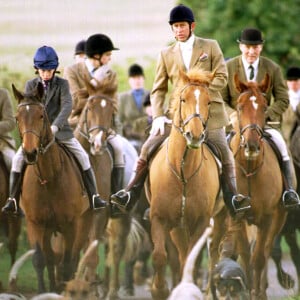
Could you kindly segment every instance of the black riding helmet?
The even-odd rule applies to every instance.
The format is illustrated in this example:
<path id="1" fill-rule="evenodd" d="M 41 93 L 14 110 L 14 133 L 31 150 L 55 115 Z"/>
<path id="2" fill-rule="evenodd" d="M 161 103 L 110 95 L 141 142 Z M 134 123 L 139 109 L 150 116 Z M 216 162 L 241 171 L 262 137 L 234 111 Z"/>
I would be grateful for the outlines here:
<path id="1" fill-rule="evenodd" d="M 109 37 L 103 34 L 94 34 L 87 39 L 85 46 L 85 52 L 87 56 L 92 58 L 97 54 L 101 55 L 106 52 L 114 50 L 120 50 L 117 48 L 115 48 L 112 42 Z"/>
<path id="2" fill-rule="evenodd" d="M 170 13 L 169 20 L 169 24 L 172 25 L 173 23 L 187 21 L 185 22 L 191 23 L 195 21 L 194 18 L 194 16 L 192 10 L 188 7 L 181 4 L 172 9 Z"/>

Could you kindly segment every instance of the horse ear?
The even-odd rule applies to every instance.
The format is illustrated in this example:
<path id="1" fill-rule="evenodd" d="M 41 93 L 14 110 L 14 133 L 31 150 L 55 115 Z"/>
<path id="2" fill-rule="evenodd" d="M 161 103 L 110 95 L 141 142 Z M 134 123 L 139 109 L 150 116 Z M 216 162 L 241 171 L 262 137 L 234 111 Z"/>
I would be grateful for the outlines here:
<path id="1" fill-rule="evenodd" d="M 240 80 L 237 73 L 235 73 L 234 76 L 234 81 L 236 90 L 240 93 L 247 89 L 247 88 L 246 84 L 241 81 Z"/>
<path id="2" fill-rule="evenodd" d="M 270 75 L 267 73 L 266 72 L 264 79 L 260 82 L 259 87 L 263 93 L 265 93 L 269 90 L 270 86 Z"/>
<path id="3" fill-rule="evenodd" d="M 36 89 L 36 93 L 39 99 L 43 99 L 42 98 L 44 94 L 44 87 L 42 83 L 40 82 L 38 82 Z"/>
<path id="4" fill-rule="evenodd" d="M 23 93 L 22 93 L 16 89 L 15 85 L 13 84 L 12 83 L 12 88 L 15 99 L 18 101 L 19 104 L 20 102 L 24 97 Z"/>

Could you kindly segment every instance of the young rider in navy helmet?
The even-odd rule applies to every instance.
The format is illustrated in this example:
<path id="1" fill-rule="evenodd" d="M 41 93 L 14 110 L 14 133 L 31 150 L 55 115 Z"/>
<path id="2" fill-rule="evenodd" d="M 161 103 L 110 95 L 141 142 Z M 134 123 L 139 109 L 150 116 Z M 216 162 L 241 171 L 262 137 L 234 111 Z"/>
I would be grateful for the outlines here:
<path id="1" fill-rule="evenodd" d="M 89 157 L 78 141 L 74 138 L 72 130 L 69 125 L 68 120 L 72 107 L 72 99 L 69 90 L 68 81 L 55 75 L 59 63 L 57 54 L 53 48 L 48 46 L 43 46 L 38 48 L 34 56 L 34 67 L 38 76 L 26 83 L 25 92 L 29 93 L 33 91 L 40 81 L 44 86 L 44 95 L 43 100 L 48 117 L 51 124 L 51 130 L 57 140 L 68 148 L 74 155 L 81 165 L 83 181 L 86 189 L 91 209 L 97 210 L 98 209 L 106 208 L 107 202 L 101 199 L 97 191 L 94 174 L 90 164 Z M 9 197 L 2 211 L 6 213 L 11 213 L 20 214 L 19 201 L 21 190 L 22 176 L 22 172 L 24 164 L 24 157 L 22 147 L 20 147 L 13 159 L 10 180 Z"/>

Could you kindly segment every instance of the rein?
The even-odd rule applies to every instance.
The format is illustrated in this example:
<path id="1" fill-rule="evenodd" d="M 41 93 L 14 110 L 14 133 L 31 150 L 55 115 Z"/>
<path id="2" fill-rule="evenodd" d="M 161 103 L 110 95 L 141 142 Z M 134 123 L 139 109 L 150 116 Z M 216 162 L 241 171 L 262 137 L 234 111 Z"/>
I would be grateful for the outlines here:
<path id="1" fill-rule="evenodd" d="M 186 195 L 187 185 L 188 181 L 196 175 L 199 171 L 203 163 L 203 150 L 202 143 L 205 139 L 207 134 L 206 125 L 208 120 L 204 120 L 203 116 L 196 110 L 196 112 L 188 116 L 187 118 L 183 119 L 182 114 L 182 104 L 185 100 L 183 99 L 182 95 L 185 90 L 186 89 L 191 86 L 199 86 L 203 87 L 207 90 L 207 85 L 196 83 L 190 83 L 185 85 L 180 92 L 179 113 L 179 126 L 173 123 L 172 125 L 185 139 L 188 134 L 185 129 L 187 125 L 192 119 L 197 118 L 200 120 L 202 125 L 204 129 L 201 135 L 200 139 L 202 156 L 201 155 L 201 160 L 199 164 L 196 168 L 194 172 L 187 178 L 185 177 L 184 170 L 187 155 L 190 149 L 186 146 L 180 165 L 180 173 L 177 172 L 175 168 L 171 163 L 169 159 L 168 153 L 169 147 L 169 138 L 166 146 L 166 154 L 167 162 L 172 172 L 176 177 L 183 185 L 182 201 L 181 210 L 181 217 L 180 222 L 182 227 L 184 227 L 184 219 L 186 203 Z"/>

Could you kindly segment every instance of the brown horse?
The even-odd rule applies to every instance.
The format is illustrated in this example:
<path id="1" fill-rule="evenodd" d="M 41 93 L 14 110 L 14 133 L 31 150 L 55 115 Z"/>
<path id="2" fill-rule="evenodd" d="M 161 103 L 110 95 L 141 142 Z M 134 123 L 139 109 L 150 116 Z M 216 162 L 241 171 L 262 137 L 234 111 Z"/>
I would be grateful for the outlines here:
<path id="1" fill-rule="evenodd" d="M 75 137 L 77 138 L 89 155 L 96 177 L 98 190 L 102 198 L 109 199 L 111 192 L 111 179 L 113 163 L 113 151 L 109 147 L 107 140 L 112 123 L 112 119 L 114 110 L 114 102 L 112 98 L 103 94 L 99 88 L 91 86 L 87 81 L 86 85 L 89 96 L 82 112 L 77 126 L 74 132 Z M 119 271 L 121 260 L 125 250 L 129 232 L 133 226 L 131 222 L 131 216 L 126 214 L 121 217 L 108 219 L 108 215 L 97 214 L 94 218 L 94 229 L 90 237 L 92 241 L 95 239 L 102 240 L 106 234 L 108 238 L 108 258 L 106 262 L 106 276 L 104 284 L 104 293 L 108 293 L 107 298 L 111 299 L 115 299 L 119 289 Z M 135 161 L 137 160 L 137 153 L 134 147 L 124 137 L 123 142 L 123 150 L 125 158 L 125 176 L 123 185 L 125 187 L 129 180 L 133 170 Z M 91 281 L 95 278 L 99 259 L 96 247 L 95 250 L 86 260 L 86 264 L 88 268 L 88 276 Z"/>
<path id="2" fill-rule="evenodd" d="M 18 245 L 18 238 L 20 234 L 21 230 L 21 226 L 22 222 L 20 217 L 16 217 L 11 215 L 0 213 L 0 226 L 3 232 L 7 246 L 10 254 L 11 262 L 11 266 L 15 262 Z M 2 153 L 0 153 L 0 207 L 3 207 L 8 196 L 9 186 L 9 172 L 4 161 Z"/>
<path id="3" fill-rule="evenodd" d="M 151 234 L 154 246 L 152 257 L 154 269 L 154 276 L 151 290 L 153 299 L 166 299 L 169 293 L 165 278 L 165 269 L 167 261 L 166 242 L 166 237 L 170 233 L 171 238 L 178 251 L 181 270 L 182 271 L 187 255 L 209 224 L 219 191 L 219 172 L 217 163 L 210 150 L 204 142 L 206 134 L 206 124 L 209 117 L 209 109 L 210 99 L 208 91 L 209 85 L 215 74 L 202 73 L 192 69 L 188 74 L 181 73 L 181 82 L 175 91 L 174 104 L 172 108 L 173 118 L 173 126 L 169 137 L 154 157 L 150 165 L 147 194 L 150 204 Z"/>
<path id="4" fill-rule="evenodd" d="M 268 89 L 270 84 L 270 78 L 267 73 L 265 77 L 260 83 L 252 82 L 245 83 L 240 81 L 237 75 L 235 77 L 235 85 L 240 94 L 237 103 L 237 121 L 234 127 L 236 134 L 232 139 L 230 145 L 235 158 L 238 188 L 241 193 L 251 197 L 251 212 L 245 216 L 245 222 L 256 225 L 257 231 L 255 245 L 252 253 L 250 254 L 246 235 L 245 226 L 241 226 L 241 232 L 237 231 L 238 250 L 246 264 L 250 264 L 247 269 L 251 291 L 251 299 L 267 299 L 266 288 L 267 290 L 267 265 L 275 237 L 280 231 L 286 219 L 286 212 L 281 202 L 281 198 L 283 190 L 283 181 L 278 160 L 274 152 L 269 143 L 266 139 L 263 130 L 265 123 L 265 112 L 267 108 L 267 101 L 264 96 Z M 251 257 L 249 261 L 249 254 Z"/>
<path id="5" fill-rule="evenodd" d="M 44 105 L 42 104 L 43 88 L 42 84 L 38 84 L 37 89 L 31 94 L 23 94 L 13 86 L 14 95 L 18 102 L 16 118 L 22 143 L 22 148 L 27 166 L 23 177 L 21 201 L 21 206 L 24 210 L 28 237 L 31 247 L 36 249 L 33 259 L 33 263 L 37 273 L 38 289 L 40 293 L 46 290 L 43 274 L 43 271 L 46 265 L 48 271 L 49 285 L 50 290 L 54 291 L 57 287 L 55 275 L 55 256 L 51 244 L 51 238 L 59 231 L 63 237 L 64 243 L 63 261 L 61 263 L 62 277 L 65 281 L 71 278 L 77 266 L 80 252 L 86 241 L 91 225 L 93 212 L 89 208 L 88 200 L 84 195 L 82 179 L 78 166 L 72 156 L 56 142 L 51 130 Z"/>

